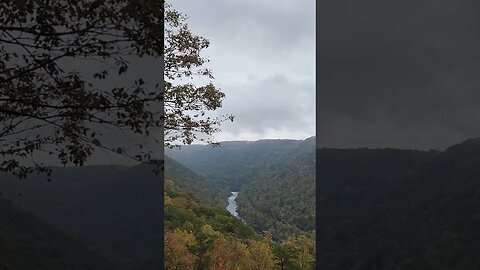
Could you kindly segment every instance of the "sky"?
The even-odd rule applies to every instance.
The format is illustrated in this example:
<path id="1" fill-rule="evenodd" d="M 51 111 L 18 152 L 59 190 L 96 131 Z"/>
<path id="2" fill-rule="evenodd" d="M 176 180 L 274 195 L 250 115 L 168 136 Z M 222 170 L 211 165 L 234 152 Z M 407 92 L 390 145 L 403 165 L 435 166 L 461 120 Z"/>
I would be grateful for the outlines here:
<path id="1" fill-rule="evenodd" d="M 235 115 L 235 122 L 225 122 L 221 127 L 222 131 L 214 135 L 216 141 L 239 140 L 253 140 L 278 138 L 303 139 L 315 135 L 315 0 L 256 1 L 216 0 L 197 1 L 193 0 L 170 1 L 173 8 L 187 15 L 189 27 L 194 34 L 207 38 L 211 45 L 202 54 L 211 61 L 208 66 L 212 69 L 215 77 L 214 82 L 226 95 L 222 108 L 215 112 L 216 115 L 229 114 Z"/>
<path id="2" fill-rule="evenodd" d="M 442 150 L 468 138 L 480 137 L 480 2 L 467 0 L 448 1 L 444 0 L 373 0 L 353 1 L 322 0 L 318 2 L 316 50 L 317 145 L 324 147 L 369 147 L 373 148 L 386 147 Z"/>
<path id="3" fill-rule="evenodd" d="M 173 2 L 173 7 L 189 16 L 188 23 L 193 33 L 208 38 L 211 46 L 203 54 L 212 61 L 208 65 L 214 71 L 216 85 L 227 95 L 223 106 L 216 114 L 235 114 L 235 122 L 225 122 L 215 137 L 216 141 L 239 140 L 253 140 L 279 138 L 302 139 L 315 135 L 318 147 L 355 148 L 361 147 L 380 148 L 387 147 L 430 150 L 440 150 L 469 138 L 480 137 L 480 2 L 471 0 L 373 0 L 353 1 L 322 0 L 317 3 L 312 0 L 253 1 L 215 0 L 179 0 Z M 140 74 L 152 80 L 161 80 L 161 69 L 157 60 L 131 69 L 131 76 Z M 136 141 L 126 136 L 110 136 L 110 141 L 117 143 Z M 111 162 L 112 157 L 98 158 L 99 162 Z"/>
<path id="4" fill-rule="evenodd" d="M 211 45 L 202 54 L 211 61 L 205 66 L 211 68 L 215 77 L 214 82 L 226 95 L 222 108 L 212 113 L 216 115 L 232 114 L 236 117 L 233 123 L 228 121 L 221 125 L 222 131 L 215 134 L 213 140 L 218 141 L 275 139 L 304 139 L 315 135 L 315 0 L 259 1 L 208 0 L 202 1 L 186 0 L 170 1 L 175 9 L 187 15 L 189 27 L 194 34 L 207 38 Z M 133 80 L 142 77 L 150 86 L 162 80 L 161 65 L 157 59 L 141 59 L 131 58 L 129 71 L 124 74 L 110 78 L 99 85 L 108 89 L 115 86 L 130 85 Z M 163 145 L 154 144 L 153 139 L 101 126 L 104 142 L 110 146 L 125 146 L 132 148 L 141 143 L 159 155 L 163 154 Z M 109 164 L 133 165 L 137 163 L 126 157 L 99 150 L 87 161 L 86 165 Z M 76 69 L 87 75 L 92 72 L 92 62 L 81 62 L 77 60 L 64 63 L 66 69 Z M 37 154 L 35 161 L 47 160 L 51 164 L 57 164 L 48 155 Z"/>

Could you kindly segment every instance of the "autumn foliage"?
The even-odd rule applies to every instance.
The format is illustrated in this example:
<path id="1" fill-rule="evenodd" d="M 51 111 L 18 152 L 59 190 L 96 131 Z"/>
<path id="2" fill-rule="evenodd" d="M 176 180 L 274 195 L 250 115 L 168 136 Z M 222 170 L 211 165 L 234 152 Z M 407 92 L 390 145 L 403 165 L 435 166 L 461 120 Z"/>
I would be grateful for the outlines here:
<path id="1" fill-rule="evenodd" d="M 272 270 L 276 269 L 303 270 L 309 270 L 314 269 L 315 248 L 314 236 L 298 235 L 292 235 L 286 241 L 279 243 L 272 240 L 271 234 L 267 233 L 263 236 L 255 233 L 249 226 L 232 216 L 225 210 L 217 207 L 205 205 L 187 194 L 171 191 L 167 186 L 166 195 L 168 202 L 165 206 L 165 269 L 180 269 L 237 270 Z"/>

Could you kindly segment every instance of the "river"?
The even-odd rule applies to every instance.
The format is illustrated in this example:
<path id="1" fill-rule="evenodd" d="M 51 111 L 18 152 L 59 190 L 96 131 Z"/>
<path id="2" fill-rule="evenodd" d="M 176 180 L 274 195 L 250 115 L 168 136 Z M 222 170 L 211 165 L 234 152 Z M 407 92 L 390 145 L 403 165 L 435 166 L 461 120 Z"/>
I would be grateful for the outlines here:
<path id="1" fill-rule="evenodd" d="M 228 198 L 228 204 L 226 208 L 231 214 L 237 218 L 242 220 L 243 221 L 244 221 L 239 215 L 237 211 L 237 206 L 236 199 L 238 195 L 239 192 L 231 192 L 232 195 Z"/>

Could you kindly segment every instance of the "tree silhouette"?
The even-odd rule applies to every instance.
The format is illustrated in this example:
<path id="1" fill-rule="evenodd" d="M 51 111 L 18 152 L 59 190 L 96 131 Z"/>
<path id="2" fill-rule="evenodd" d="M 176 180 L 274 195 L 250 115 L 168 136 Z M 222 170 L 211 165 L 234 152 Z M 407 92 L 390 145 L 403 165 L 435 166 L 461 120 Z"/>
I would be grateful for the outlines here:
<path id="1" fill-rule="evenodd" d="M 175 84 L 173 78 L 197 75 L 212 77 L 209 70 L 201 68 L 206 60 L 200 57 L 200 51 L 208 46 L 208 40 L 192 35 L 186 26 L 184 16 L 170 8 L 165 12 L 163 0 L 114 0 L 38 1 L 28 0 L 18 1 L 8 0 L 0 4 L 0 157 L 0 171 L 6 171 L 22 179 L 34 171 L 50 174 L 47 164 L 35 161 L 26 164 L 26 160 L 42 152 L 57 159 L 63 164 L 83 165 L 96 150 L 102 150 L 127 156 L 135 160 L 160 165 L 162 160 L 154 157 L 156 152 L 139 143 L 135 146 L 115 145 L 101 132 L 106 127 L 113 127 L 116 131 L 129 134 L 130 138 L 149 137 L 163 148 L 163 134 L 167 139 L 164 145 L 171 146 L 177 142 L 191 143 L 199 131 L 209 135 L 218 130 L 216 126 L 221 120 L 204 117 L 205 111 L 219 108 L 224 95 L 210 83 L 199 88 L 191 84 Z M 110 82 L 119 80 L 138 59 L 158 59 L 159 77 L 157 81 L 148 81 L 140 77 L 133 78 L 131 83 L 124 83 L 120 86 L 112 86 Z M 164 75 L 166 82 L 161 78 L 162 56 L 165 60 Z M 81 71 L 79 67 L 88 63 L 88 71 Z M 164 18 L 168 24 L 164 34 Z"/>
<path id="2" fill-rule="evenodd" d="M 211 82 L 214 78 L 211 70 L 203 66 L 210 61 L 202 56 L 201 51 L 209 47 L 209 41 L 202 37 L 192 34 L 186 23 L 187 17 L 172 8 L 167 3 L 165 15 L 166 26 L 165 31 L 165 67 L 164 71 L 165 83 L 165 146 L 171 147 L 181 144 L 191 144 L 195 139 L 212 143 L 211 134 L 220 131 L 219 126 L 222 122 L 228 120 L 233 121 L 233 115 L 225 115 L 218 117 L 209 117 L 206 112 L 216 110 L 222 106 L 222 101 L 225 95 Z M 197 86 L 194 82 L 195 77 L 211 80 L 206 84 Z"/>

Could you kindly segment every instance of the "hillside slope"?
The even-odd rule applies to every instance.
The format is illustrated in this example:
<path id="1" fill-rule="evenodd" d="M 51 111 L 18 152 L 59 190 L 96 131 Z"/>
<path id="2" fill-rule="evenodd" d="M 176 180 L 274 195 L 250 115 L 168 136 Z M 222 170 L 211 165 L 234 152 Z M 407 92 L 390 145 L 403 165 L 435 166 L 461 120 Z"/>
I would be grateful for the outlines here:
<path id="1" fill-rule="evenodd" d="M 314 270 L 314 240 L 303 236 L 291 236 L 288 241 L 281 243 L 274 243 L 270 236 L 262 236 L 256 233 L 252 228 L 233 216 L 223 207 L 216 206 L 198 199 L 190 192 L 185 192 L 181 186 L 176 183 L 177 179 L 173 177 L 165 182 L 165 262 L 164 269 L 235 269 L 239 270 L 262 269 L 266 270 L 283 269 L 295 269 Z M 170 174 L 168 164 L 165 168 L 166 174 Z M 179 166 L 177 170 L 188 169 Z M 180 175 L 193 175 L 186 172 Z"/>
<path id="2" fill-rule="evenodd" d="M 100 255 L 125 266 L 130 269 L 158 269 L 162 264 L 162 237 L 161 233 L 163 220 L 161 219 L 162 191 L 162 178 L 152 173 L 152 168 L 146 165 L 140 165 L 132 167 L 112 166 L 65 167 L 54 168 L 54 174 L 51 182 L 47 182 L 43 176 L 34 176 L 24 181 L 20 181 L 4 176 L 0 184 L 0 190 L 4 196 L 13 200 L 17 199 L 17 194 L 22 193 L 22 207 L 63 231 L 84 244 Z"/>
<path id="3" fill-rule="evenodd" d="M 311 138 L 301 142 L 294 148 L 284 153 L 282 158 L 274 162 L 265 163 L 261 168 L 249 173 L 250 181 L 244 185 L 239 194 L 238 198 L 239 212 L 242 217 L 258 231 L 270 230 L 276 239 L 285 239 L 292 234 L 309 234 L 315 229 L 315 138 Z"/>
<path id="4" fill-rule="evenodd" d="M 168 156 L 165 156 L 165 178 L 168 183 L 170 180 L 175 179 L 175 184 L 168 187 L 172 190 L 176 189 L 186 193 L 192 193 L 197 198 L 203 201 L 221 206 L 224 206 L 230 193 L 226 187 L 217 182 L 208 181 L 208 180 Z"/>
<path id="5" fill-rule="evenodd" d="M 0 197 L 0 269 L 19 269 L 57 270 L 64 269 L 78 270 L 101 269 L 120 269 L 109 261 L 90 250 L 87 247 L 53 226 L 47 223 L 30 213 L 26 212 L 14 205 L 8 200 Z"/>
<path id="6" fill-rule="evenodd" d="M 221 142 L 220 147 L 214 147 L 207 145 L 190 145 L 184 146 L 180 149 L 167 149 L 166 154 L 205 178 L 217 182 L 224 183 L 232 190 L 238 190 L 251 179 L 244 174 L 263 168 L 264 164 L 281 160 L 288 151 L 296 147 L 301 142 L 298 140 L 261 140 L 253 142 L 247 141 L 235 141 Z"/>
<path id="7" fill-rule="evenodd" d="M 319 250 L 318 266 L 326 269 L 414 269 L 479 269 L 480 261 L 477 253 L 480 240 L 480 217 L 478 213 L 480 209 L 480 140 L 469 140 L 449 148 L 443 152 L 428 152 L 386 149 L 359 149 L 355 150 L 317 149 L 317 219 Z"/>
<path id="8" fill-rule="evenodd" d="M 168 154 L 187 167 L 206 178 L 221 184 L 231 191 L 240 191 L 238 198 L 238 211 L 243 218 L 259 232 L 269 230 L 275 239 L 286 239 L 289 234 L 310 234 L 314 230 L 315 208 L 315 179 L 314 174 L 315 136 L 304 140 L 262 140 L 251 142 L 246 141 L 222 142 L 219 147 L 212 148 L 211 146 L 201 145 L 184 146 L 179 150 L 167 150 Z"/>

